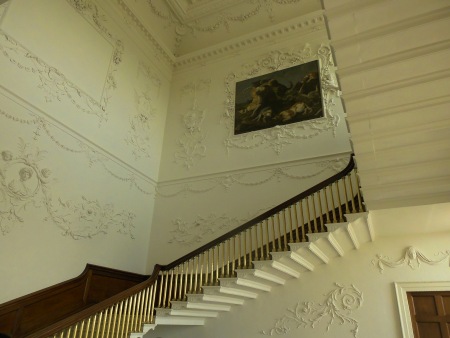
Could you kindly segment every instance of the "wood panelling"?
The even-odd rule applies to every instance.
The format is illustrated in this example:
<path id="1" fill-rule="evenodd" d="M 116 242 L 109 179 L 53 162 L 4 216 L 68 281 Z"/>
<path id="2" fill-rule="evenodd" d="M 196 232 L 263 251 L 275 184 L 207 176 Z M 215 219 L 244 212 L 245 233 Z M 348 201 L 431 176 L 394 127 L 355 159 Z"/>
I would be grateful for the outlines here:
<path id="1" fill-rule="evenodd" d="M 29 334 L 45 327 L 72 314 L 99 302 L 127 289 L 147 279 L 147 276 L 106 268 L 88 264 L 82 274 L 75 278 L 0 305 L 0 332 L 11 337 L 23 337 Z"/>

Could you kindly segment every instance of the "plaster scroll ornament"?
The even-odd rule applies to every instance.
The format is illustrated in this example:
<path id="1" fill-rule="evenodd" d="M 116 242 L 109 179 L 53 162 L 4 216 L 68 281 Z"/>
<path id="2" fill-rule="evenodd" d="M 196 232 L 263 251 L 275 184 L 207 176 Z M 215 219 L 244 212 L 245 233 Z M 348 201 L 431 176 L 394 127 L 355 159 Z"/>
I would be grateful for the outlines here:
<path id="1" fill-rule="evenodd" d="M 324 132 L 331 131 L 335 135 L 340 118 L 333 110 L 340 93 L 334 72 L 334 67 L 330 46 L 323 44 L 315 48 L 306 43 L 301 49 L 290 51 L 273 51 L 251 64 L 242 65 L 240 72 L 233 72 L 228 75 L 225 80 L 226 95 L 225 110 L 222 121 L 228 130 L 228 135 L 224 142 L 226 148 L 228 152 L 232 149 L 238 149 L 247 150 L 262 147 L 271 148 L 276 154 L 280 155 L 286 146 L 308 139 L 316 137 Z M 294 66 L 300 65 L 313 60 L 319 60 L 320 76 L 323 111 L 324 116 L 300 122 L 275 126 L 275 127 L 234 135 L 236 82 L 267 74 Z"/>
<path id="2" fill-rule="evenodd" d="M 100 234 L 106 234 L 114 228 L 117 232 L 133 238 L 133 222 L 135 217 L 133 213 L 125 211 L 116 211 L 112 204 L 102 204 L 95 200 L 90 200 L 83 196 L 81 202 L 63 202 L 60 196 L 56 202 L 51 193 L 51 185 L 56 181 L 51 178 L 53 172 L 48 168 L 42 168 L 40 164 L 46 152 L 39 149 L 31 150 L 30 144 L 19 138 L 18 151 L 15 153 L 6 149 L 1 151 L 0 168 L 0 233 L 7 236 L 18 223 L 24 223 L 29 209 L 42 209 L 47 215 L 43 220 L 52 222 L 62 230 L 62 234 L 74 239 L 87 238 L 92 238 Z"/>
<path id="3" fill-rule="evenodd" d="M 385 267 L 396 268 L 404 266 L 408 266 L 414 270 L 419 268 L 422 263 L 429 265 L 436 265 L 440 263 L 450 256 L 450 249 L 444 252 L 440 252 L 435 255 L 439 258 L 434 260 L 427 258 L 425 254 L 424 254 L 414 247 L 410 246 L 405 251 L 404 257 L 402 257 L 396 260 L 392 260 L 387 256 L 382 255 L 378 254 L 376 259 L 372 260 L 372 264 L 379 269 L 379 273 L 383 273 Z"/>
<path id="4" fill-rule="evenodd" d="M 277 320 L 273 328 L 261 331 L 261 334 L 270 336 L 279 335 L 286 335 L 294 329 L 305 328 L 315 329 L 319 325 L 322 320 L 328 320 L 326 331 L 330 330 L 336 322 L 341 325 L 347 324 L 351 326 L 350 332 L 357 338 L 359 329 L 359 322 L 351 316 L 355 310 L 359 309 L 363 303 L 363 295 L 361 291 L 352 284 L 348 287 L 335 283 L 336 288 L 325 295 L 326 297 L 322 303 L 306 302 L 298 302 L 296 306 L 292 309 L 287 309 L 287 314 Z"/>
<path id="5" fill-rule="evenodd" d="M 113 92 L 117 85 L 115 73 L 122 60 L 122 55 L 124 51 L 124 47 L 122 41 L 114 37 L 108 30 L 104 24 L 106 20 L 99 10 L 98 7 L 89 0 L 66 0 L 75 10 L 93 25 L 101 35 L 107 39 L 114 47 L 111 63 L 106 76 L 102 94 L 100 99 L 95 99 L 86 93 L 69 79 L 60 71 L 40 58 L 3 31 L 0 29 L 0 50 L 2 55 L 21 70 L 27 72 L 31 75 L 36 77 L 40 83 L 36 86 L 45 92 L 45 101 L 50 102 L 55 100 L 60 101 L 66 99 L 74 105 L 81 112 L 98 117 L 99 124 L 106 121 L 108 117 L 107 107 Z"/>

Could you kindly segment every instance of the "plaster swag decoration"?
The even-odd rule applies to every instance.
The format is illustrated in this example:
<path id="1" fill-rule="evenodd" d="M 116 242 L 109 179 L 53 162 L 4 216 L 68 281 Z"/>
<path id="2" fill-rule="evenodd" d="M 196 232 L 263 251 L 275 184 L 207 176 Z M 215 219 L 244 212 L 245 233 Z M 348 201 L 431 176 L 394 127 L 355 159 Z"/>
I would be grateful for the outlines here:
<path id="1" fill-rule="evenodd" d="M 84 113 L 97 116 L 99 123 L 103 122 L 107 120 L 107 107 L 113 91 L 116 87 L 116 81 L 115 74 L 118 66 L 121 62 L 124 48 L 122 41 L 117 39 L 108 31 L 104 25 L 105 19 L 96 6 L 88 0 L 66 0 L 74 9 L 88 21 L 92 23 L 99 33 L 113 45 L 114 49 L 112 57 L 112 61 L 109 67 L 101 97 L 99 101 L 93 98 L 72 82 L 60 71 L 40 58 L 3 31 L 0 29 L 0 51 L 9 61 L 21 70 L 29 73 L 38 78 L 39 83 L 37 87 L 45 92 L 45 98 L 46 102 L 61 101 L 65 98 L 69 100 L 76 108 Z"/>
<path id="2" fill-rule="evenodd" d="M 221 187 L 228 191 L 231 188 L 236 185 L 249 187 L 262 185 L 276 180 L 279 182 L 283 179 L 303 180 L 317 176 L 328 170 L 336 173 L 341 171 L 347 165 L 348 159 L 340 158 L 305 164 L 290 165 L 263 170 L 257 170 L 250 172 L 237 173 L 220 176 L 191 183 L 173 184 L 159 185 L 156 189 L 156 195 L 168 198 L 177 196 L 181 194 L 196 193 L 205 193 Z"/>
<path id="3" fill-rule="evenodd" d="M 197 162 L 206 156 L 206 146 L 204 142 L 207 134 L 200 129 L 205 116 L 205 110 L 198 107 L 198 94 L 203 92 L 203 98 L 207 100 L 211 81 L 209 80 L 201 80 L 199 81 L 190 83 L 182 89 L 182 96 L 188 95 L 192 101 L 191 108 L 182 116 L 182 120 L 185 131 L 183 135 L 178 139 L 179 150 L 174 153 L 175 162 L 182 163 L 185 168 L 189 169 Z"/>
<path id="4" fill-rule="evenodd" d="M 172 220 L 172 223 L 175 229 L 170 231 L 172 236 L 168 243 L 171 244 L 180 244 L 184 246 L 191 246 L 205 241 L 212 237 L 213 234 L 220 233 L 224 230 L 234 228 L 259 215 L 270 208 L 264 208 L 266 209 L 261 209 L 254 213 L 240 219 L 236 217 L 230 217 L 226 215 L 217 215 L 213 213 L 209 215 L 205 216 L 198 215 L 196 219 L 191 223 L 184 221 L 179 218 Z"/>
<path id="5" fill-rule="evenodd" d="M 61 149 L 72 154 L 84 155 L 89 166 L 99 165 L 113 178 L 127 184 L 131 188 L 135 188 L 145 195 L 154 195 L 154 186 L 148 188 L 146 183 L 135 174 L 126 169 L 126 174 L 122 173 L 124 168 L 120 167 L 110 158 L 89 146 L 87 143 L 80 140 L 67 133 L 63 133 L 65 140 L 63 141 L 55 135 L 61 135 L 61 130 L 46 119 L 31 113 L 32 118 L 20 118 L 15 114 L 10 114 L 0 109 L 0 117 L 13 122 L 19 123 L 23 126 L 30 126 L 35 128 L 29 133 L 34 135 L 34 140 L 38 140 L 42 135 L 46 135 L 49 139 Z"/>
<path id="6" fill-rule="evenodd" d="M 52 221 L 62 230 L 62 234 L 76 239 L 85 238 L 91 238 L 100 234 L 106 234 L 114 228 L 119 233 L 127 235 L 133 238 L 133 221 L 136 215 L 125 211 L 116 212 L 112 204 L 101 205 L 98 201 L 90 200 L 83 196 L 79 202 L 62 202 L 61 198 L 54 200 L 51 193 L 51 183 L 56 181 L 51 179 L 52 171 L 47 167 L 42 168 L 39 164 L 44 158 L 45 151 L 38 150 L 30 151 L 30 145 L 19 138 L 18 150 L 16 154 L 9 150 L 2 150 L 0 162 L 0 233 L 5 235 L 12 231 L 13 227 L 19 223 L 23 223 L 28 214 L 28 209 L 33 208 L 35 214 L 41 209 L 48 215 L 44 217 L 44 221 Z"/>
<path id="7" fill-rule="evenodd" d="M 139 84 L 135 86 L 135 100 L 136 114 L 129 118 L 130 128 L 125 141 L 132 149 L 132 153 L 136 160 L 143 158 L 151 158 L 151 148 L 152 124 L 156 114 L 156 109 L 154 103 L 158 99 L 161 82 L 157 76 L 152 72 L 150 68 L 142 63 L 139 63 L 138 73 L 136 81 Z"/>
<path id="8" fill-rule="evenodd" d="M 394 268 L 401 267 L 406 265 L 414 270 L 419 268 L 422 262 L 428 265 L 436 265 L 440 263 L 450 256 L 450 249 L 444 252 L 440 252 L 435 255 L 440 257 L 436 260 L 432 260 L 428 258 L 421 252 L 417 249 L 411 246 L 406 249 L 404 257 L 397 260 L 392 260 L 387 256 L 382 255 L 378 254 L 376 259 L 372 260 L 372 264 L 378 268 L 380 273 L 383 273 L 385 266 L 390 268 Z"/>
<path id="9" fill-rule="evenodd" d="M 297 51 L 274 51 L 251 64 L 244 64 L 240 72 L 230 73 L 225 80 L 226 94 L 225 111 L 222 121 L 228 130 L 228 136 L 224 142 L 228 152 L 233 148 L 240 149 L 254 149 L 260 147 L 272 148 L 279 156 L 285 147 L 301 140 L 313 138 L 326 131 L 331 131 L 335 134 L 340 120 L 339 116 L 334 114 L 335 101 L 340 94 L 335 78 L 331 50 L 328 45 L 322 44 L 315 49 L 311 45 L 307 44 Z M 261 130 L 238 135 L 234 135 L 235 105 L 235 86 L 237 82 L 305 63 L 313 60 L 319 60 L 320 70 L 320 76 L 324 113 L 324 117 L 320 118 Z"/>
<path id="10" fill-rule="evenodd" d="M 185 35 L 190 34 L 194 36 L 200 33 L 211 33 L 223 28 L 227 31 L 230 31 L 230 25 L 238 23 L 242 24 L 265 11 L 271 21 L 274 19 L 273 8 L 276 5 L 289 5 L 298 4 L 303 0 L 248 0 L 244 1 L 245 9 L 241 10 L 238 14 L 233 14 L 228 11 L 224 10 L 218 12 L 217 10 L 213 13 L 207 13 L 207 19 L 200 18 L 195 20 L 188 20 L 184 21 L 179 19 L 180 17 L 173 9 L 163 2 L 154 0 L 147 0 L 147 3 L 154 15 L 164 20 L 175 29 L 176 37 L 176 44 L 173 52 L 176 56 L 176 51 Z"/>
<path id="11" fill-rule="evenodd" d="M 287 309 L 288 314 L 277 320 L 274 327 L 266 331 L 261 331 L 261 334 L 273 336 L 276 335 L 286 335 L 294 328 L 308 328 L 315 329 L 318 324 L 324 319 L 328 320 L 326 328 L 328 332 L 336 321 L 341 325 L 348 324 L 352 327 L 351 332 L 355 338 L 358 336 L 359 324 L 357 320 L 351 317 L 353 311 L 360 308 L 363 302 L 363 294 L 352 284 L 349 288 L 335 282 L 336 288 L 325 295 L 325 300 L 321 303 L 316 304 L 312 302 L 307 302 L 299 303 L 292 309 Z"/>

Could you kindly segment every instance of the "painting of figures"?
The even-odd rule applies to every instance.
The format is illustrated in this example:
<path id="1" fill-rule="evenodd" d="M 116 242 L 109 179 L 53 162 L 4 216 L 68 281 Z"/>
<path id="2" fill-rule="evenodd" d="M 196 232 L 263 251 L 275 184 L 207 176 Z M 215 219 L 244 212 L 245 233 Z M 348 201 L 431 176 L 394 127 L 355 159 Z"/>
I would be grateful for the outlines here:
<path id="1" fill-rule="evenodd" d="M 279 125 L 284 125 L 324 117 L 320 84 L 319 62 L 315 60 L 307 63 L 238 82 L 236 84 L 235 114 L 234 133 L 236 135 L 269 128 Z"/>

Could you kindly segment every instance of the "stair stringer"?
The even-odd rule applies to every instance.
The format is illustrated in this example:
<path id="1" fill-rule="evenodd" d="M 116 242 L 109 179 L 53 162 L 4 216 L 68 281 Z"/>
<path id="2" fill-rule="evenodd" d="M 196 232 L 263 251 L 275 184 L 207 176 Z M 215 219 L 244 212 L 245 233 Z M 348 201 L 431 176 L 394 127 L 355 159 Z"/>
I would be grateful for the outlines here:
<path id="1" fill-rule="evenodd" d="M 258 269 L 237 269 L 237 277 L 231 278 L 220 278 L 218 286 L 209 289 L 208 293 L 189 295 L 187 301 L 174 301 L 173 308 L 185 310 L 183 311 L 172 311 L 166 308 L 163 316 L 156 315 L 155 323 L 152 329 L 157 325 L 204 325 L 207 318 L 220 317 L 220 311 L 231 311 L 234 306 L 240 306 L 254 298 L 261 292 L 268 292 L 273 288 L 289 283 L 289 279 L 307 278 L 307 275 L 313 273 L 316 266 L 326 264 L 332 264 L 333 260 L 340 258 L 350 251 L 357 250 L 364 244 L 375 240 L 375 234 L 369 212 L 345 215 L 348 222 L 336 223 L 326 225 L 328 232 L 308 235 L 309 242 L 289 243 L 290 251 L 272 252 L 270 260 L 254 262 Z M 144 333 L 131 333 L 130 338 L 141 338 Z M 215 314 L 201 317 L 201 311 L 213 312 Z M 186 311 L 193 310 L 191 315 L 186 316 Z M 221 296 L 221 289 L 226 290 L 225 295 Z M 236 287 L 236 292 L 229 291 Z M 256 296 L 249 297 L 250 292 Z"/>

